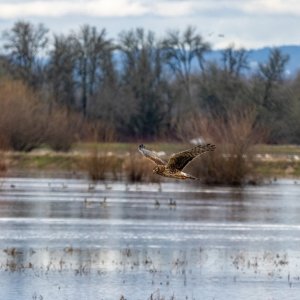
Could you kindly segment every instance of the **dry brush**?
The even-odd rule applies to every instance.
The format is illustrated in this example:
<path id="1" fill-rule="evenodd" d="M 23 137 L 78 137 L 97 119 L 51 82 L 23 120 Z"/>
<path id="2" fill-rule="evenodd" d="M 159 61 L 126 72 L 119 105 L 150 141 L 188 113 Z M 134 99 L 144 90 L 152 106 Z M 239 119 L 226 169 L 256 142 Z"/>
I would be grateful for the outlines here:
<path id="1" fill-rule="evenodd" d="M 256 115 L 254 111 L 250 110 L 229 113 L 227 118 L 222 117 L 212 119 L 211 117 L 195 116 L 189 119 L 189 121 L 182 124 L 178 127 L 178 134 L 182 137 L 187 137 L 191 139 L 200 136 L 206 141 L 216 144 L 216 150 L 212 153 L 207 154 L 205 158 L 201 157 L 189 166 L 191 172 L 202 179 L 205 184 L 218 184 L 241 185 L 247 183 L 256 183 L 258 178 L 254 171 L 254 150 L 253 146 L 258 143 L 263 141 L 267 134 L 267 132 L 256 125 Z"/>

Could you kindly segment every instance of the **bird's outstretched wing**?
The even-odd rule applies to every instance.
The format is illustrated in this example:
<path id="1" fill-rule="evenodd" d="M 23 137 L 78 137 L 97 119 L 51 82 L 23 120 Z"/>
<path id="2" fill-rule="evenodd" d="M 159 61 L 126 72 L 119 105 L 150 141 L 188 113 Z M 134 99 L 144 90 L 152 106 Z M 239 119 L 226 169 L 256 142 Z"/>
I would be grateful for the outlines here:
<path id="1" fill-rule="evenodd" d="M 138 148 L 139 152 L 141 153 L 147 158 L 151 160 L 158 165 L 164 165 L 167 163 L 159 157 L 156 153 L 150 150 L 146 149 L 144 145 L 142 143 Z"/>
<path id="2" fill-rule="evenodd" d="M 209 144 L 205 144 L 207 145 L 198 145 L 192 148 L 172 155 L 169 160 L 166 166 L 166 168 L 175 170 L 173 169 L 181 170 L 191 161 L 197 156 L 209 151 L 214 151 L 215 149 L 215 145 Z"/>

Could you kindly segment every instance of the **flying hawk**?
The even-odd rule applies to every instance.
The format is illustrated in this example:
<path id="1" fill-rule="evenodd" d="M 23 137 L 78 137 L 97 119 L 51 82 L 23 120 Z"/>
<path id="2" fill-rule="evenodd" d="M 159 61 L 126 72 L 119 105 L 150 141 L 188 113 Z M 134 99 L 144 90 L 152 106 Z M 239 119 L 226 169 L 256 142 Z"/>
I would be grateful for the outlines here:
<path id="1" fill-rule="evenodd" d="M 215 145 L 210 144 L 202 145 L 198 145 L 192 148 L 172 155 L 167 162 L 163 160 L 154 152 L 145 148 L 144 144 L 140 144 L 138 149 L 144 156 L 153 161 L 156 165 L 153 170 L 153 173 L 163 176 L 168 177 L 179 179 L 198 179 L 193 176 L 182 171 L 184 167 L 196 157 L 206 152 L 215 150 Z"/>

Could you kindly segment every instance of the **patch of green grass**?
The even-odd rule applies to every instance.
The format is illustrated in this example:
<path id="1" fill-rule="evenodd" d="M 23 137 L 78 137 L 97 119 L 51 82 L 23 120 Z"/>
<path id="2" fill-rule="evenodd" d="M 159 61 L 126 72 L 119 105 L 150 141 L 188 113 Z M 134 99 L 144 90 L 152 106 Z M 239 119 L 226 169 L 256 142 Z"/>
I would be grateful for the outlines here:
<path id="1" fill-rule="evenodd" d="M 261 162 L 256 162 L 254 168 L 255 168 L 255 172 L 262 176 L 269 177 L 273 176 L 286 177 L 284 176 L 299 177 L 300 175 L 300 162 L 278 161 L 259 161 Z"/>
<path id="2" fill-rule="evenodd" d="M 134 146 L 136 144 L 130 143 L 105 143 L 99 142 L 101 143 L 79 143 L 75 144 L 73 148 L 75 151 L 84 152 L 88 152 L 93 151 L 96 147 L 99 151 L 108 152 L 112 152 L 116 154 L 121 154 L 131 150 Z"/>
<path id="3" fill-rule="evenodd" d="M 41 170 L 46 169 L 53 169 L 70 170 L 74 168 L 75 164 L 75 160 L 74 158 L 70 156 L 48 155 L 34 155 L 20 154 L 18 155 L 14 155 L 13 160 L 13 167 L 23 169 L 37 169 Z"/>
<path id="4" fill-rule="evenodd" d="M 96 147 L 100 151 L 107 152 L 111 152 L 117 155 L 123 155 L 127 153 L 138 152 L 138 145 L 142 143 L 137 142 L 135 143 L 80 143 L 76 144 L 73 149 L 80 152 L 86 152 L 90 151 Z M 190 147 L 193 147 L 189 144 L 160 142 L 156 142 L 154 143 L 143 143 L 150 149 L 156 151 L 163 151 L 169 154 L 175 152 L 181 151 Z"/>
<path id="5" fill-rule="evenodd" d="M 118 155 L 119 154 L 121 155 L 127 152 L 137 151 L 138 145 L 143 143 L 150 149 L 157 151 L 163 151 L 169 154 L 175 152 L 181 151 L 188 148 L 192 147 L 192 145 L 183 143 L 167 142 L 153 142 L 149 143 L 145 142 L 137 142 L 133 143 L 97 143 L 99 144 L 91 143 L 79 143 L 75 145 L 73 149 L 77 151 L 81 151 L 85 152 L 90 150 L 96 146 L 101 150 L 108 152 L 112 152 Z M 259 144 L 261 145 L 256 145 L 253 149 L 255 153 L 263 154 L 294 155 L 300 155 L 300 146 L 296 145 L 271 145 Z"/>
<path id="6" fill-rule="evenodd" d="M 264 154 L 273 154 L 292 155 L 300 155 L 300 146 L 298 145 L 268 145 L 262 144 L 264 145 L 257 145 L 254 147 L 254 151 L 257 153 Z"/>

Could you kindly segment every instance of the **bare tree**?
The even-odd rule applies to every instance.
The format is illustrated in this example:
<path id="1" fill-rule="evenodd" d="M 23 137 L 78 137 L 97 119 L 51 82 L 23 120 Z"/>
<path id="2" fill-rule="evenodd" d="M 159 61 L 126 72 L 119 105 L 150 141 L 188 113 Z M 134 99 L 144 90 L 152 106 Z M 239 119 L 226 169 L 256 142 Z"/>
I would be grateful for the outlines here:
<path id="1" fill-rule="evenodd" d="M 150 31 L 146 33 L 142 28 L 120 33 L 120 49 L 122 54 L 123 70 L 123 84 L 124 90 L 127 90 L 127 94 L 136 111 L 132 113 L 128 129 L 137 136 L 152 137 L 157 136 L 164 123 L 167 122 L 167 113 L 170 108 L 170 99 L 168 93 L 168 84 L 163 72 L 163 64 L 161 55 L 161 51 L 155 38 L 154 33 Z"/>
<path id="2" fill-rule="evenodd" d="M 53 48 L 50 52 L 50 57 L 48 70 L 49 78 L 49 83 L 51 87 L 52 94 L 56 103 L 63 105 L 65 105 L 70 108 L 75 106 L 75 95 L 76 89 L 74 76 L 75 70 L 76 55 L 75 51 L 74 42 L 73 38 L 69 36 L 66 37 L 62 35 L 60 36 L 54 36 L 54 41 Z"/>
<path id="3" fill-rule="evenodd" d="M 211 63 L 206 66 L 205 74 L 201 74 L 197 88 L 198 88 L 198 106 L 202 112 L 212 115 L 214 118 L 221 117 L 225 119 L 229 119 L 232 112 L 247 108 L 252 108 L 253 104 L 253 100 L 250 96 L 252 91 L 249 78 L 243 75 L 240 70 L 236 69 L 236 65 L 233 59 L 230 63 L 227 57 L 223 66 L 216 63 Z"/>
<path id="4" fill-rule="evenodd" d="M 253 77 L 253 98 L 258 111 L 257 122 L 268 128 L 270 131 L 268 142 L 278 142 L 284 140 L 291 130 L 288 125 L 291 118 L 292 111 L 292 96 L 291 91 L 284 79 L 285 68 L 289 58 L 288 56 L 283 54 L 278 48 L 274 48 L 270 52 L 268 61 L 264 64 L 259 64 L 259 71 L 257 75 Z"/>
<path id="5" fill-rule="evenodd" d="M 195 61 L 203 72 L 204 68 L 204 54 L 211 49 L 209 43 L 205 42 L 201 36 L 201 35 L 196 32 L 196 28 L 189 26 L 184 30 L 182 34 L 178 31 L 170 31 L 167 36 L 162 42 L 162 46 L 164 59 L 172 71 L 181 82 L 184 88 L 189 99 L 191 99 L 191 80 L 193 73 L 195 69 Z"/>
<path id="6" fill-rule="evenodd" d="M 232 45 L 223 50 L 222 53 L 222 57 L 223 67 L 224 71 L 230 75 L 230 76 L 234 76 L 236 77 L 240 76 L 243 69 L 245 70 L 249 68 L 247 52 L 246 50 L 242 48 L 236 50 L 233 45 Z"/>
<path id="7" fill-rule="evenodd" d="M 91 101 L 97 90 L 99 85 L 103 80 L 105 72 L 105 60 L 111 55 L 113 48 L 111 40 L 107 39 L 105 29 L 98 32 L 96 28 L 85 24 L 80 30 L 78 34 L 74 35 L 76 52 L 77 52 L 77 75 L 81 92 L 81 106 L 82 112 L 87 115 L 89 102 Z"/>
<path id="8" fill-rule="evenodd" d="M 259 64 L 260 75 L 264 82 L 264 86 L 263 105 L 268 109 L 272 109 L 272 106 L 274 106 L 274 103 L 272 103 L 272 95 L 273 89 L 276 85 L 276 84 L 281 82 L 283 78 L 285 67 L 289 59 L 289 55 L 285 55 L 277 48 L 273 48 L 270 53 L 268 62 L 265 64 Z"/>
<path id="9" fill-rule="evenodd" d="M 10 30 L 4 31 L 2 36 L 4 40 L 4 49 L 9 60 L 10 61 L 11 71 L 14 77 L 21 79 L 32 87 L 36 88 L 38 86 L 42 83 L 44 72 L 43 73 L 44 65 L 43 58 L 44 52 L 48 44 L 48 36 L 47 38 L 48 29 L 42 24 L 34 25 L 25 21 L 17 21 Z"/>

